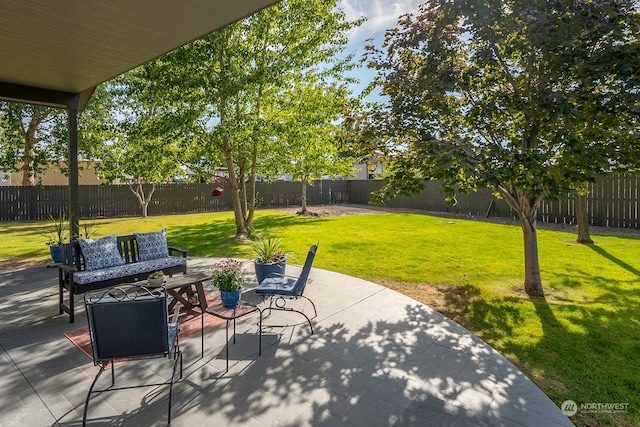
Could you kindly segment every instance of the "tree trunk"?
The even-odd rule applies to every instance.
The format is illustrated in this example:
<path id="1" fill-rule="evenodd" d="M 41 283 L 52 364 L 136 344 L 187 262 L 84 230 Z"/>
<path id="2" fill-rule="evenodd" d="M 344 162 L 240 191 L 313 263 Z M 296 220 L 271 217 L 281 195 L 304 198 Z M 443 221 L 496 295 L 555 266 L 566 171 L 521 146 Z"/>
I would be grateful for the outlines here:
<path id="1" fill-rule="evenodd" d="M 301 209 L 301 213 L 306 213 L 307 211 L 307 184 L 306 179 L 303 178 L 302 181 L 301 186 L 302 184 L 301 191 L 301 203 L 302 207 Z"/>
<path id="2" fill-rule="evenodd" d="M 249 167 L 249 187 L 246 194 L 248 203 L 245 222 L 250 237 L 252 233 L 252 227 L 256 205 L 256 184 L 258 152 L 260 139 L 259 138 L 259 132 L 255 132 L 255 126 L 252 134 L 252 148 L 251 159 Z M 260 84 L 258 91 L 254 113 L 259 122 L 261 111 L 261 101 L 263 94 L 263 85 Z"/>
<path id="3" fill-rule="evenodd" d="M 577 243 L 586 244 L 592 244 L 594 243 L 590 236 L 590 232 L 589 221 L 587 211 L 586 195 L 578 194 L 575 199 L 576 207 L 576 219 L 577 223 L 578 231 Z"/>
<path id="4" fill-rule="evenodd" d="M 22 186 L 33 186 L 35 183 L 34 177 L 31 169 L 29 161 L 25 161 L 23 165 L 22 176 Z"/>
<path id="5" fill-rule="evenodd" d="M 222 135 L 222 142 L 224 155 L 226 163 L 230 186 L 230 192 L 236 227 L 236 240 L 244 240 L 249 236 L 249 232 L 247 228 L 242 205 L 241 192 L 244 189 L 240 187 L 240 182 L 236 173 L 233 154 L 233 148 L 230 141 L 229 135 L 225 129 L 227 121 L 226 118 L 226 112 L 229 105 L 229 101 L 227 97 L 223 95 L 219 97 L 218 106 L 220 117 L 220 125 L 223 130 Z M 218 53 L 218 62 L 221 70 L 225 68 L 224 46 Z M 242 173 L 240 170 L 240 179 L 242 179 Z"/>
<path id="6" fill-rule="evenodd" d="M 246 162 L 242 159 L 237 159 L 242 155 L 235 156 L 231 155 L 237 168 L 236 178 L 238 181 L 239 195 L 239 199 L 241 203 L 241 213 L 246 227 L 247 207 L 247 193 L 246 180 L 244 179 L 246 175 Z"/>
<path id="7" fill-rule="evenodd" d="M 252 232 L 252 227 L 255 210 L 256 200 L 256 169 L 258 154 L 258 142 L 254 139 L 252 158 L 250 166 L 249 181 L 249 187 L 247 191 L 248 206 L 245 223 L 249 234 L 250 236 Z"/>
<path id="8" fill-rule="evenodd" d="M 504 196 L 507 203 L 517 214 L 519 218 L 523 232 L 524 248 L 525 274 L 524 286 L 527 294 L 531 296 L 544 296 L 538 258 L 537 229 L 536 218 L 538 207 L 544 197 L 540 195 L 530 196 L 522 193 L 513 186 L 506 186 L 498 189 Z"/>
<path id="9" fill-rule="evenodd" d="M 151 183 L 151 189 L 148 195 L 145 195 L 143 186 L 141 182 L 138 182 L 135 190 L 132 185 L 129 185 L 130 189 L 134 194 L 138 200 L 139 204 L 141 208 L 142 217 L 147 219 L 148 215 L 148 206 L 153 195 L 155 191 L 155 183 Z"/>
<path id="10" fill-rule="evenodd" d="M 32 116 L 27 128 L 20 127 L 20 132 L 25 142 L 23 158 L 22 175 L 22 186 L 33 186 L 35 183 L 35 167 L 33 157 L 34 156 L 33 149 L 36 143 L 36 133 L 41 123 L 47 118 L 47 114 L 41 113 Z"/>
<path id="11" fill-rule="evenodd" d="M 230 143 L 228 134 L 224 133 L 223 136 L 224 151 L 231 190 L 231 197 L 235 220 L 236 226 L 236 240 L 243 240 L 247 238 L 249 234 L 243 213 L 242 202 L 240 196 L 241 189 L 235 171 L 232 153 L 232 148 Z"/>
<path id="12" fill-rule="evenodd" d="M 22 174 L 22 186 L 32 186 L 35 184 L 35 180 L 33 168 L 33 147 L 35 143 L 34 139 L 35 135 L 35 129 L 29 129 L 23 136 L 25 140 L 25 149 L 23 157 Z"/>
<path id="13" fill-rule="evenodd" d="M 520 218 L 524 240 L 525 274 L 525 280 L 524 285 L 526 293 L 531 296 L 544 296 L 539 266 L 536 223 L 535 218 L 532 222 L 529 217 L 524 216 Z"/>

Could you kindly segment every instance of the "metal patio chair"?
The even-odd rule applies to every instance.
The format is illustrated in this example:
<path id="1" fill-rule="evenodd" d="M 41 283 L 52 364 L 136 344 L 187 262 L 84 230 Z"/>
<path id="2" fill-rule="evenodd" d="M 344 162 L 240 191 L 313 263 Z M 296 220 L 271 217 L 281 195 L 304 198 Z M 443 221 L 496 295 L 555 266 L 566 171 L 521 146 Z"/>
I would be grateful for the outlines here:
<path id="1" fill-rule="evenodd" d="M 169 385 L 169 397 L 167 426 L 171 424 L 171 413 L 172 391 L 178 362 L 180 366 L 179 378 L 182 378 L 182 355 L 178 343 L 179 323 L 178 325 L 179 305 L 175 310 L 171 320 L 169 322 L 167 294 L 165 288 L 148 289 L 142 286 L 132 286 L 128 287 L 115 287 L 96 295 L 85 297 L 85 305 L 87 314 L 94 364 L 100 367 L 88 391 L 83 414 L 83 425 L 85 427 L 89 402 L 93 394 L 131 388 L 165 385 Z M 114 361 L 123 360 L 142 359 L 145 358 L 166 358 L 173 359 L 173 370 L 170 380 L 161 383 L 135 385 L 124 387 L 115 387 L 115 374 Z M 94 390 L 96 383 L 109 364 L 111 365 L 111 386 L 101 390 Z"/>
<path id="2" fill-rule="evenodd" d="M 317 311 L 315 305 L 311 299 L 303 295 L 319 243 L 319 242 L 310 248 L 301 273 L 298 277 L 285 276 L 275 277 L 267 277 L 260 283 L 255 292 L 262 297 L 262 302 L 269 298 L 269 307 L 263 310 L 276 310 L 297 312 L 305 317 L 313 335 L 313 327 L 310 318 L 303 311 L 287 306 L 287 300 L 296 300 L 303 298 L 309 301 L 314 311 L 313 319 L 317 316 Z"/>

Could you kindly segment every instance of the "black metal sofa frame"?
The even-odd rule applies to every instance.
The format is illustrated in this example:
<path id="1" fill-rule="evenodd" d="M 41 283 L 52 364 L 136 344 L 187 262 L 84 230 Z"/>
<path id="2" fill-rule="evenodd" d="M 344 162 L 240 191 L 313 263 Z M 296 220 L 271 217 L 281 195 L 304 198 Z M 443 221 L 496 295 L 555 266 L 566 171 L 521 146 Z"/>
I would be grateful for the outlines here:
<path id="1" fill-rule="evenodd" d="M 124 273 L 120 276 L 88 283 L 79 284 L 74 281 L 74 274 L 85 270 L 85 261 L 78 240 L 64 245 L 64 262 L 58 266 L 59 280 L 59 314 L 68 313 L 70 317 L 70 323 L 74 323 L 74 296 L 124 283 L 131 283 L 146 279 L 149 274 L 158 268 L 153 268 L 132 272 L 132 274 Z M 138 248 L 135 235 L 117 236 L 117 246 L 125 265 L 139 262 Z M 164 274 L 169 276 L 180 273 L 187 274 L 186 261 L 184 264 L 160 268 Z M 167 246 L 170 256 L 177 256 L 187 259 L 187 250 L 170 246 Z M 68 291 L 68 304 L 64 300 L 64 290 Z"/>

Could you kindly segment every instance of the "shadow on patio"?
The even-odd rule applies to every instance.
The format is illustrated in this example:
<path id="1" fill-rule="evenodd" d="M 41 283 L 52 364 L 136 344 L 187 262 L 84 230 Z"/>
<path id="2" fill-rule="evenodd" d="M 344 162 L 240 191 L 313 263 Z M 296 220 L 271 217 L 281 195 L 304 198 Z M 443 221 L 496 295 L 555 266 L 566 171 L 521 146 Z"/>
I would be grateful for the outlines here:
<path id="1" fill-rule="evenodd" d="M 426 425 L 477 426 L 572 426 L 556 405 L 510 362 L 468 331 L 428 307 L 398 293 L 363 280 L 313 268 L 307 294 L 317 304 L 319 316 L 313 320 L 316 331 L 311 337 L 304 317 L 292 313 L 276 312 L 265 318 L 262 356 L 257 355 L 257 315 L 238 320 L 237 344 L 230 344 L 230 371 L 224 376 L 224 328 L 216 328 L 205 333 L 205 356 L 200 358 L 200 336 L 182 341 L 186 376 L 174 386 L 173 426 L 225 425 L 396 426 Z M 69 324 L 67 315 L 57 316 L 57 271 L 42 267 L 0 273 L 0 306 L 4 321 L 0 329 L 0 363 L 5 374 L 0 381 L 4 392 L 0 402 L 3 409 L 2 426 L 80 425 L 85 396 L 97 367 L 62 334 L 87 323 L 81 310 L 75 324 Z M 161 425 L 166 422 L 166 390 L 149 388 L 108 393 L 91 401 L 88 425 L 120 426 Z M 135 384 L 154 376 L 166 377 L 170 371 L 159 361 L 128 362 L 116 369 L 117 381 Z M 205 259 L 189 259 L 190 272 L 203 271 L 212 261 Z M 251 290 L 242 296 L 255 303 L 259 299 Z M 287 323 L 288 327 L 268 326 Z M 294 275 L 299 267 L 291 266 Z"/>

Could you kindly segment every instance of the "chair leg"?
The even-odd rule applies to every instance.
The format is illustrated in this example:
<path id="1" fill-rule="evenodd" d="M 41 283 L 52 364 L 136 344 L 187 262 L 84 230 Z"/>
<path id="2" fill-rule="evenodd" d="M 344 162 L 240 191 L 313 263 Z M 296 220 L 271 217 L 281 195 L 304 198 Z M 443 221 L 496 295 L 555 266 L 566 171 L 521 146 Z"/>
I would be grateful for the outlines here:
<path id="1" fill-rule="evenodd" d="M 259 355 L 261 355 L 262 347 L 262 322 L 263 314 L 262 310 L 258 309 L 259 313 Z"/>
<path id="2" fill-rule="evenodd" d="M 311 331 L 310 335 L 313 335 L 314 332 L 312 324 L 310 319 L 306 314 L 301 311 L 292 309 L 291 311 L 296 312 L 300 314 L 305 317 L 310 327 L 310 331 Z"/>
<path id="3" fill-rule="evenodd" d="M 290 310 L 299 313 L 304 316 L 307 320 L 308 323 L 310 327 L 311 333 L 312 336 L 314 332 L 312 324 L 310 318 L 303 312 L 299 310 Z"/>
<path id="4" fill-rule="evenodd" d="M 311 320 L 303 311 L 292 308 L 286 306 L 286 301 L 285 297 L 272 295 L 270 300 L 270 304 L 268 308 L 269 312 L 272 310 L 287 311 L 295 312 L 300 314 L 305 317 L 310 327 L 312 336 L 314 332 Z M 303 295 L 300 297 L 302 297 L 310 302 L 314 310 L 314 319 L 317 315 L 317 311 L 314 303 L 310 299 Z M 275 307 L 273 307 L 273 301 L 275 297 Z M 287 298 L 290 299 L 298 299 L 296 298 Z"/>
<path id="5" fill-rule="evenodd" d="M 269 308 L 268 306 L 269 313 L 266 315 L 270 315 L 272 310 L 273 301 L 274 299 L 274 295 L 271 295 L 269 299 Z M 263 301 L 265 300 L 266 296 L 263 296 Z M 265 310 L 267 310 L 266 308 Z"/>
<path id="6" fill-rule="evenodd" d="M 61 269 L 60 268 L 58 272 L 59 274 L 59 315 L 62 315 L 63 313 L 64 296 L 63 294 L 64 288 L 63 277 L 63 273 Z"/>
<path id="7" fill-rule="evenodd" d="M 82 427 L 86 426 L 86 421 L 88 409 L 89 401 L 94 388 L 99 378 L 104 371 L 107 365 L 107 363 L 101 363 L 100 365 L 100 369 L 94 379 L 89 389 L 85 402 L 83 414 L 83 418 Z"/>
<path id="8" fill-rule="evenodd" d="M 172 397 L 172 393 L 173 385 L 176 373 L 176 369 L 179 362 L 180 366 L 180 380 L 182 377 L 182 370 L 183 366 L 182 359 L 182 352 L 178 349 L 174 358 L 174 363 L 173 370 L 169 387 L 168 411 L 168 417 L 167 426 L 171 426 L 171 419 Z"/>
<path id="9" fill-rule="evenodd" d="M 74 307 L 75 303 L 74 298 L 75 296 L 73 292 L 73 284 L 69 293 L 69 313 L 70 319 L 69 323 L 74 323 L 75 320 L 74 313 L 75 308 Z"/>
<path id="10" fill-rule="evenodd" d="M 139 387 L 141 386 L 136 386 L 116 388 L 112 388 L 115 384 L 114 363 L 112 359 L 110 362 L 99 362 L 100 369 L 94 379 L 87 394 L 83 412 L 83 419 L 82 426 L 85 427 L 87 418 L 89 401 L 90 401 L 92 393 L 98 393 L 108 391 L 112 391 Z M 174 351 L 174 361 L 171 378 L 169 383 L 148 384 L 144 386 L 156 386 L 169 384 L 168 424 L 170 427 L 171 421 L 172 393 L 173 385 L 176 375 L 176 370 L 179 363 L 179 379 L 182 379 L 183 375 L 183 360 L 182 353 L 177 347 Z M 98 380 L 109 364 L 111 364 L 111 385 L 109 388 L 96 391 L 93 391 Z"/>
<path id="11" fill-rule="evenodd" d="M 303 295 L 300 296 L 310 302 L 314 310 L 314 318 L 317 317 L 317 312 L 316 307 L 312 300 L 307 297 Z"/>

